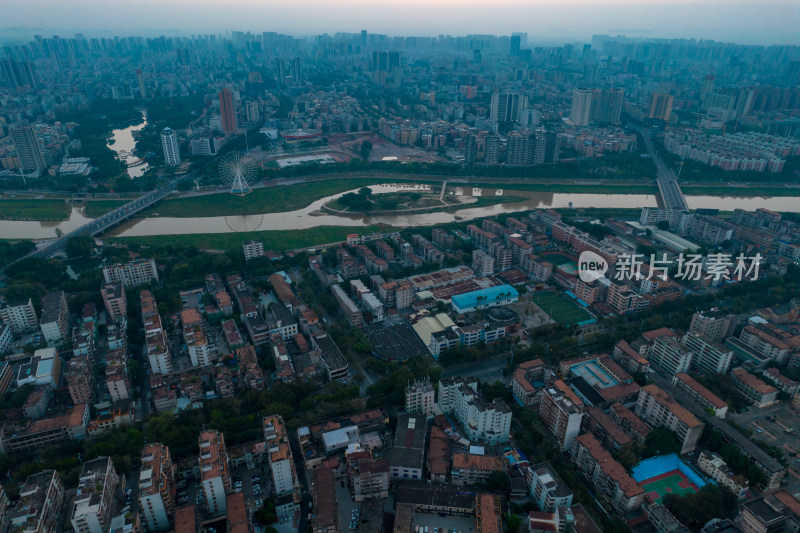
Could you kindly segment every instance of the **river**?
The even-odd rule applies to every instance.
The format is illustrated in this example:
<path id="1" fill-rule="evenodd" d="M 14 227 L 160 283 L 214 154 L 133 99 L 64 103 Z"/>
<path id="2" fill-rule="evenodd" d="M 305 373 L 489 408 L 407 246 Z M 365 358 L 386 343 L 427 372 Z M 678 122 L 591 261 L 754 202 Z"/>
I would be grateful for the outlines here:
<path id="1" fill-rule="evenodd" d="M 117 153 L 118 157 L 128 163 L 127 174 L 132 178 L 136 178 L 142 176 L 149 167 L 147 163 L 136 164 L 141 159 L 133 154 L 136 142 L 132 132 L 145 128 L 147 124 L 147 114 L 145 110 L 142 110 L 142 118 L 140 123 L 129 126 L 125 128 L 112 130 L 112 138 L 114 142 L 108 145 L 110 149 Z M 126 155 L 120 155 L 120 152 L 125 152 Z"/>
<path id="2" fill-rule="evenodd" d="M 312 202 L 309 206 L 293 211 L 242 216 L 198 217 L 185 218 L 157 217 L 132 219 L 110 230 L 106 235 L 123 237 L 178 234 L 223 233 L 243 231 L 288 230 L 311 228 L 321 226 L 345 226 L 356 227 L 381 224 L 397 227 L 426 226 L 508 213 L 547 208 L 637 208 L 657 206 L 657 196 L 637 194 L 588 194 L 535 192 L 486 188 L 481 189 L 450 185 L 448 193 L 463 197 L 464 207 L 459 210 L 397 215 L 337 215 L 320 212 L 322 205 L 353 190 L 335 194 Z M 775 211 L 800 212 L 800 201 L 795 197 L 778 197 L 686 196 L 690 209 L 707 208 L 729 211 L 738 208 L 752 211 L 762 206 Z M 83 207 L 74 207 L 68 220 L 59 222 L 17 221 L 0 221 L 0 239 L 46 239 L 55 237 L 57 228 L 66 233 L 91 220 L 83 216 Z M 469 208 L 469 203 L 477 201 L 477 196 L 498 196 L 503 194 L 524 197 L 523 201 Z M 369 186 L 375 194 L 414 189 L 427 190 L 429 185 L 387 184 Z M 159 212 L 157 203 L 153 211 Z"/>

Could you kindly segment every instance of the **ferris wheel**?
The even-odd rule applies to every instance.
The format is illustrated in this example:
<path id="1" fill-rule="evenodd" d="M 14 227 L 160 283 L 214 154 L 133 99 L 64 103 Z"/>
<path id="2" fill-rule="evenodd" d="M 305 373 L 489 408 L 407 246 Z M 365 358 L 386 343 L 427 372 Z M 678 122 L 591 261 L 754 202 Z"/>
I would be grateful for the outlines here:
<path id="1" fill-rule="evenodd" d="M 224 183 L 231 186 L 231 194 L 243 196 L 253 191 L 250 184 L 256 179 L 257 171 L 256 163 L 248 156 L 240 152 L 230 152 L 221 159 L 219 166 L 219 174 Z"/>
<path id="2" fill-rule="evenodd" d="M 263 214 L 259 215 L 229 216 L 225 216 L 225 221 L 230 230 L 234 232 L 250 232 L 258 230 L 263 222 L 264 218 Z"/>

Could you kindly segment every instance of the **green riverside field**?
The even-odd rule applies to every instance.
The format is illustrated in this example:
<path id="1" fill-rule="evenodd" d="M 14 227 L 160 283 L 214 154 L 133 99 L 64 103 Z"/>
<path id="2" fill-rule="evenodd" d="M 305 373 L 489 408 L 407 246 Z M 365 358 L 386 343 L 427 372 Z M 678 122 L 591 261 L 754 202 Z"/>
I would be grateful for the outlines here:
<path id="1" fill-rule="evenodd" d="M 314 228 L 299 230 L 266 231 L 208 234 L 172 235 L 165 235 L 138 237 L 114 237 L 105 240 L 127 244 L 133 243 L 147 246 L 151 245 L 164 246 L 169 245 L 194 246 L 200 249 L 229 250 L 241 250 L 242 242 L 252 240 L 262 240 L 265 250 L 279 250 L 293 249 L 344 241 L 347 235 L 352 233 L 367 234 L 384 231 L 392 231 L 392 228 L 379 226 L 359 226 L 355 227 L 337 226 L 322 226 Z"/>

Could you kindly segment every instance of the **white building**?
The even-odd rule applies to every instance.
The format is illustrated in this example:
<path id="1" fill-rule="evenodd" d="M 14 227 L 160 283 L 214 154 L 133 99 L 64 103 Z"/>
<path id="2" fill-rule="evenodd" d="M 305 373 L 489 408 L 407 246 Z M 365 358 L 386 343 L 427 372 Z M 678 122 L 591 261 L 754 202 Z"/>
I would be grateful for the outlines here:
<path id="1" fill-rule="evenodd" d="M 139 478 L 139 507 L 143 523 L 147 530 L 151 532 L 168 530 L 170 525 L 170 518 L 174 510 L 175 500 L 175 492 L 174 467 L 167 447 L 159 443 L 145 445 L 141 457 L 142 465 Z"/>
<path id="2" fill-rule="evenodd" d="M 674 398 L 655 385 L 651 384 L 643 387 L 640 391 L 634 413 L 651 428 L 664 427 L 676 433 L 681 446 L 681 454 L 694 450 L 705 425 L 685 408 L 677 403 Z"/>
<path id="3" fill-rule="evenodd" d="M 576 402 L 575 396 L 571 398 L 555 385 L 544 389 L 539 410 L 539 416 L 556 441 L 562 451 L 570 449 L 575 438 L 580 432 L 583 415 L 581 408 Z"/>
<path id="4" fill-rule="evenodd" d="M 727 350 L 702 333 L 687 333 L 682 340 L 682 344 L 692 352 L 692 357 L 691 366 L 697 369 L 710 374 L 724 374 L 728 372 L 733 358 L 733 350 Z"/>
<path id="5" fill-rule="evenodd" d="M 215 430 L 205 430 L 200 433 L 199 440 L 200 453 L 199 458 L 199 463 L 202 485 L 206 500 L 206 508 L 211 516 L 219 516 L 227 513 L 227 506 L 226 493 L 231 490 L 230 473 L 230 465 L 223 435 Z"/>
<path id="6" fill-rule="evenodd" d="M 472 441 L 483 441 L 490 445 L 508 442 L 511 420 L 511 412 L 507 405 L 499 398 L 490 403 L 481 395 L 477 391 L 477 382 L 474 378 L 467 379 L 456 377 L 450 379 L 440 380 L 439 385 L 439 406 L 445 414 L 453 414 L 460 423 L 468 439 Z"/>
<path id="7" fill-rule="evenodd" d="M 0 323 L 0 354 L 3 354 L 10 350 L 13 339 L 13 336 L 11 327 L 5 324 Z"/>
<path id="8" fill-rule="evenodd" d="M 138 285 L 149 283 L 154 280 L 158 282 L 158 274 L 156 265 L 154 259 L 137 259 L 125 264 L 116 264 L 103 269 L 104 278 L 106 283 L 111 283 L 122 282 L 126 288 L 134 287 Z"/>
<path id="9" fill-rule="evenodd" d="M 577 88 L 573 90 L 571 112 L 569 120 L 575 126 L 588 126 L 590 117 L 592 95 L 592 91 L 588 89 L 583 89 Z"/>
<path id="10" fill-rule="evenodd" d="M 109 457 L 100 457 L 84 463 L 72 509 L 71 522 L 76 533 L 107 533 L 112 518 L 115 511 L 117 494 L 120 480 Z"/>
<path id="11" fill-rule="evenodd" d="M 5 306 L 0 308 L 0 319 L 5 324 L 11 328 L 12 332 L 16 335 L 37 330 L 39 326 L 38 319 L 31 298 L 27 303 Z"/>
<path id="12" fill-rule="evenodd" d="M 167 127 L 161 132 L 161 139 L 164 156 L 164 161 L 167 166 L 177 166 L 181 163 L 178 137 L 172 129 Z"/>
<path id="13" fill-rule="evenodd" d="M 243 242 L 243 250 L 246 261 L 256 258 L 264 257 L 264 249 L 262 241 L 252 240 L 254 241 L 249 241 Z"/>
<path id="14" fill-rule="evenodd" d="M 67 336 L 69 329 L 69 312 L 64 291 L 49 292 L 43 300 L 43 304 L 40 325 L 44 340 L 49 344 L 53 344 L 62 340 Z"/>
<path id="15" fill-rule="evenodd" d="M 64 488 L 56 470 L 47 470 L 29 476 L 19 489 L 20 498 L 15 507 L 8 515 L 12 533 L 55 533 L 62 530 L 59 519 L 64 501 Z"/>
<path id="16" fill-rule="evenodd" d="M 529 478 L 530 494 L 540 511 L 550 513 L 555 512 L 558 507 L 567 507 L 572 506 L 573 494 L 569 487 L 563 482 L 557 472 L 550 463 L 545 462 L 531 466 L 529 470 L 530 474 Z"/>
<path id="17" fill-rule="evenodd" d="M 271 415 L 263 419 L 264 438 L 267 448 L 268 458 L 273 480 L 276 495 L 280 496 L 293 493 L 300 489 L 285 424 L 282 418 L 278 415 Z"/>
<path id="18" fill-rule="evenodd" d="M 736 475 L 722 458 L 718 454 L 704 450 L 700 452 L 697 463 L 698 467 L 720 485 L 727 488 L 741 500 L 745 498 L 749 485 L 748 479 L 741 475 Z"/>
<path id="19" fill-rule="evenodd" d="M 405 393 L 405 409 L 407 413 L 413 414 L 418 413 L 426 415 L 428 417 L 432 417 L 435 400 L 435 391 L 428 378 L 421 380 L 415 380 L 414 383 L 408 386 Z"/>
<path id="20" fill-rule="evenodd" d="M 661 337 L 656 340 L 651 348 L 650 361 L 651 366 L 664 376 L 671 377 L 676 374 L 688 371 L 692 361 L 693 352 L 676 340 L 669 337 Z"/>

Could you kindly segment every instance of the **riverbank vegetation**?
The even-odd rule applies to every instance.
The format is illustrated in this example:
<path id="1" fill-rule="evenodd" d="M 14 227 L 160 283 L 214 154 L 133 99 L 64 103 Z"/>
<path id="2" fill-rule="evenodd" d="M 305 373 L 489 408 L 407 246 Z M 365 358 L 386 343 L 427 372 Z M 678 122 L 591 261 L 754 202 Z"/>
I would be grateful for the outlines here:
<path id="1" fill-rule="evenodd" d="M 240 250 L 243 242 L 253 240 L 259 240 L 263 242 L 265 250 L 283 250 L 313 246 L 336 242 L 344 241 L 348 234 L 357 233 L 366 234 L 382 231 L 388 231 L 392 229 L 379 226 L 356 227 L 338 226 L 321 226 L 313 228 L 298 230 L 242 232 L 213 234 L 167 235 L 161 235 L 141 237 L 114 237 L 104 240 L 124 244 L 136 244 L 141 246 L 158 245 L 193 246 L 201 249 L 224 250 Z"/>
<path id="2" fill-rule="evenodd" d="M 70 207 L 64 200 L 52 199 L 9 199 L 7 200 L 0 200 L 0 220 L 25 220 L 48 221 L 59 221 L 69 219 Z"/>

